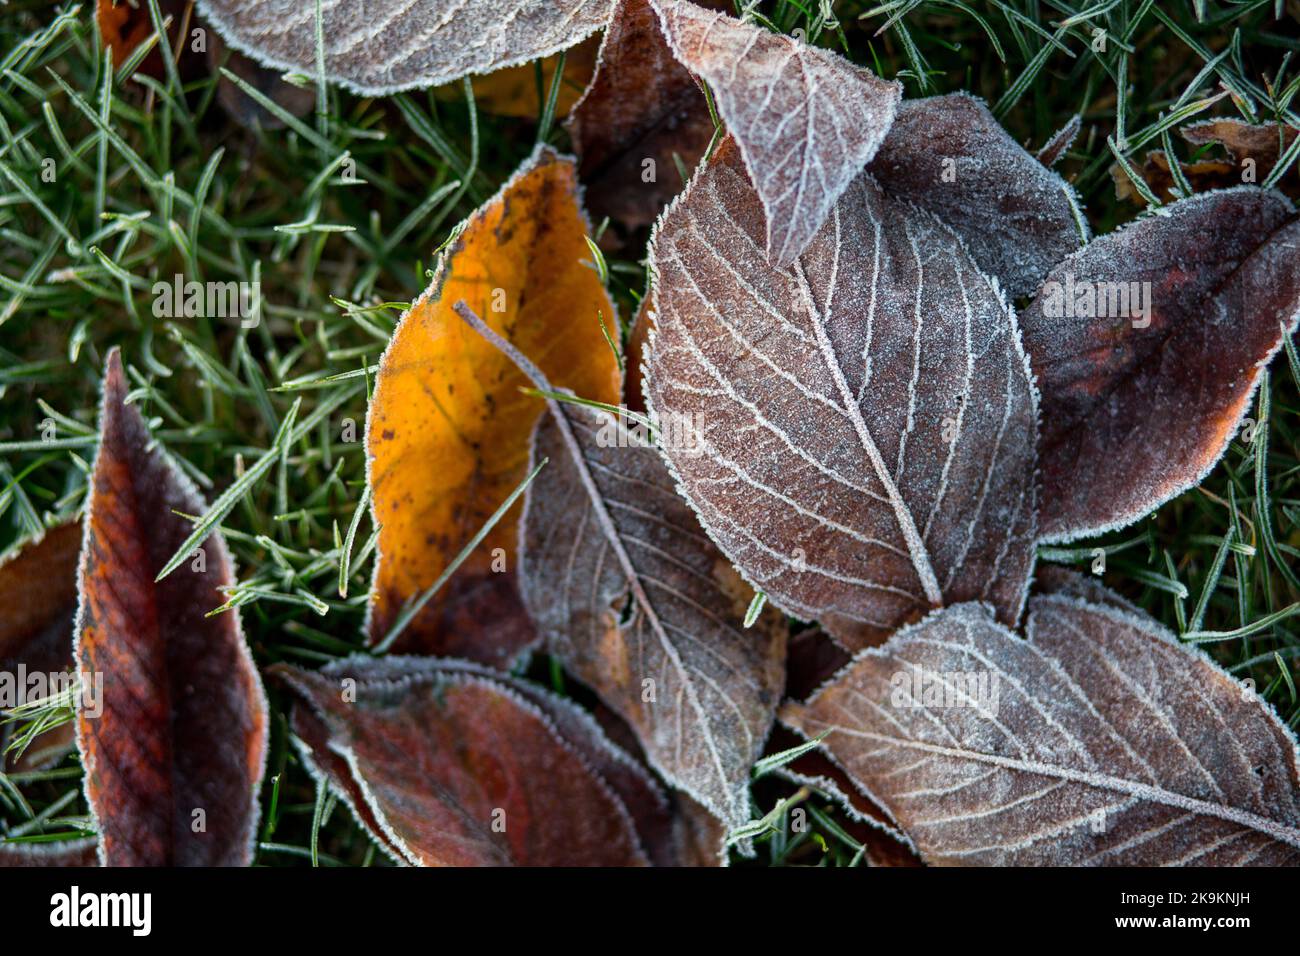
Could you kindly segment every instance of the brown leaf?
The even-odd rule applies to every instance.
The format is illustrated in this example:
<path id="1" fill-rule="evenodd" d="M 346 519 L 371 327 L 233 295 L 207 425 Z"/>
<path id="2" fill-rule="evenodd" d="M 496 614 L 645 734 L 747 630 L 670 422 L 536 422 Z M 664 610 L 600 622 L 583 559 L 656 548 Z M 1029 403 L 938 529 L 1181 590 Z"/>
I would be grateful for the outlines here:
<path id="1" fill-rule="evenodd" d="M 302 755 L 339 790 L 362 824 L 396 860 L 416 865 L 644 866 L 647 859 L 623 793 L 643 807 L 647 793 L 662 801 L 653 783 L 632 760 L 608 742 L 592 719 L 567 701 L 478 665 L 424 658 L 353 658 L 333 663 L 317 673 L 279 664 L 273 670 L 296 691 L 315 722 L 303 725 L 295 707 L 295 726 L 313 728 Z"/>
<path id="2" fill-rule="evenodd" d="M 894 119 L 902 88 L 899 82 L 886 82 L 834 53 L 700 7 L 685 0 L 653 0 L 672 51 L 683 64 L 706 81 L 714 95 L 718 111 L 739 148 L 766 215 L 765 243 L 769 260 L 778 267 L 788 267 L 803 253 L 845 190 L 879 148 Z"/>
<path id="3" fill-rule="evenodd" d="M 1008 624 L 1017 621 L 1034 557 L 1036 398 L 1010 310 L 993 283 L 980 273 L 950 230 L 929 214 L 882 192 L 868 175 L 856 179 L 806 253 L 789 271 L 772 268 L 762 254 L 762 210 L 734 151 L 726 143 L 660 221 L 650 257 L 659 309 L 646 368 L 649 405 L 664 426 L 698 439 L 694 447 L 664 448 L 682 490 L 723 552 L 775 605 L 804 620 L 816 620 L 852 648 L 878 639 L 937 605 L 971 599 L 990 600 Z"/>
<path id="4" fill-rule="evenodd" d="M 1297 136 L 1296 129 L 1277 123 L 1250 124 L 1234 118 L 1217 118 L 1189 124 L 1179 128 L 1180 137 L 1194 146 L 1218 145 L 1227 153 L 1228 161 L 1210 157 L 1180 163 L 1180 171 L 1196 193 L 1242 185 L 1262 183 L 1271 174 L 1281 155 Z M 1147 153 L 1138 172 L 1160 200 L 1178 199 L 1169 158 L 1162 149 Z M 1144 206 L 1147 202 L 1133 186 L 1127 173 L 1117 164 L 1110 169 L 1115 182 L 1117 198 L 1127 199 Z M 1283 178 L 1277 187 L 1294 199 L 1300 197 L 1300 182 L 1294 174 Z"/>
<path id="5" fill-rule="evenodd" d="M 186 477 L 155 447 L 136 406 L 126 404 L 127 388 L 118 351 L 107 357 L 98 449 L 93 472 L 79 576 L 81 602 L 76 645 L 77 669 L 102 678 L 102 693 L 93 710 L 78 702 L 77 738 L 85 769 L 85 790 L 100 836 L 100 860 L 106 865 L 245 865 L 251 861 L 267 735 L 266 702 L 235 612 L 204 616 L 224 600 L 217 589 L 233 584 L 232 563 L 218 531 L 213 533 L 178 571 L 158 582 L 154 577 L 190 534 L 190 523 L 175 513 L 202 514 L 207 508 Z"/>
<path id="6" fill-rule="evenodd" d="M 784 628 L 775 614 L 746 632 L 741 626 L 748 601 L 731 596 L 741 585 L 730 566 L 704 534 L 690 508 L 677 495 L 667 469 L 655 449 L 601 444 L 619 430 L 612 415 L 575 408 L 562 410 L 581 451 L 582 463 L 575 462 L 559 425 L 552 420 L 539 424 L 533 458 L 551 460 L 527 496 L 520 575 L 525 602 L 552 652 L 634 727 L 652 767 L 734 827 L 749 820 L 748 773 L 771 724 L 783 679 Z"/>
<path id="7" fill-rule="evenodd" d="M 585 199 L 597 220 L 608 216 L 631 231 L 651 224 L 665 205 L 684 185 L 678 170 L 678 160 L 687 171 L 694 169 L 716 132 L 703 94 L 690 72 L 676 60 L 663 35 L 650 0 L 619 0 L 601 46 L 595 77 L 566 122 L 580 160 L 579 173 L 586 188 Z"/>
<path id="8" fill-rule="evenodd" d="M 962 238 L 967 252 L 981 270 L 996 278 L 1011 297 L 1032 294 L 1051 267 L 1080 246 L 1080 231 L 1088 229 L 1072 187 L 1014 142 L 980 99 L 964 92 L 903 102 L 886 139 L 868 169 L 888 195 L 909 200 L 943 220 Z"/>
<path id="9" fill-rule="evenodd" d="M 1179 130 L 1180 136 L 1193 146 L 1220 145 L 1239 168 L 1239 174 L 1244 174 L 1247 168 L 1254 177 L 1253 182 L 1261 182 L 1269 176 L 1284 151 L 1290 147 L 1298 134 L 1296 129 L 1274 122 L 1251 124 L 1232 118 L 1217 118 L 1184 125 Z"/>
<path id="10" fill-rule="evenodd" d="M 548 462 L 526 495 L 519 576 L 525 603 L 550 651 L 635 729 L 650 765 L 731 827 L 749 820 L 748 774 L 770 728 L 781 687 L 786 632 L 780 616 L 769 611 L 749 631 L 742 628 L 751 593 L 702 531 L 689 507 L 677 495 L 667 468 L 649 441 L 606 412 L 550 400 L 550 416 L 539 423 L 534 439 L 531 467 Z M 551 391 L 545 376 L 521 355 L 511 354 L 539 390 Z M 472 327 L 493 335 L 469 309 L 457 308 Z M 495 339 L 504 352 L 511 346 Z"/>
<path id="11" fill-rule="evenodd" d="M 1098 239 L 1058 265 L 1019 319 L 1042 394 L 1042 489 L 1040 523 L 1045 539 L 1060 542 L 1128 524 L 1200 481 L 1218 460 L 1236 432 L 1263 369 L 1300 317 L 1300 227 L 1284 197 L 1252 187 L 1197 195 Z"/>
<path id="12" fill-rule="evenodd" d="M 297 0 L 259 0 L 255 4 L 234 0 L 199 0 L 199 9 L 233 47 L 274 69 L 315 75 L 318 26 L 324 38 L 324 69 L 328 78 L 357 93 L 370 96 L 442 84 L 469 74 L 480 74 L 529 62 L 570 47 L 596 31 L 607 21 L 613 0 L 554 0 L 541 4 L 525 0 L 477 0 L 472 4 L 435 0 L 423 4 L 404 0 L 370 0 L 362 11 L 341 2 L 321 2 L 319 25 L 315 5 Z"/>
<path id="13" fill-rule="evenodd" d="M 1097 576 L 1078 572 L 1061 566 L 1044 562 L 1037 567 L 1035 575 L 1034 590 L 1037 594 L 1075 599 L 1094 604 L 1099 604 L 1130 613 L 1140 615 L 1144 613 L 1140 608 L 1103 584 Z"/>
<path id="14" fill-rule="evenodd" d="M 528 383 L 509 361 L 456 318 L 451 307 L 461 298 L 545 369 L 550 379 L 586 398 L 616 404 L 622 395 L 618 360 L 601 333 L 601 322 L 617 330 L 616 310 L 590 263 L 586 218 L 579 205 L 574 163 L 544 147 L 528 160 L 500 192 L 475 213 L 454 245 L 443 255 L 431 285 L 401 321 L 381 361 L 366 434 L 374 516 L 380 528 L 369 625 L 371 643 L 381 642 L 395 625 L 406 603 L 429 588 L 527 475 L 528 439 L 544 406 L 541 400 L 519 392 Z M 464 657 L 506 668 L 535 638 L 520 605 L 515 574 L 515 542 L 520 504 L 506 514 L 444 587 L 403 630 L 395 650 Z"/>
<path id="15" fill-rule="evenodd" d="M 900 632 L 881 648 L 868 650 L 806 705 L 789 705 L 781 717 L 806 736 L 832 730 L 823 744 L 861 790 L 884 808 L 930 863 L 977 865 L 1278 865 L 1300 863 L 1300 807 L 1296 741 L 1265 702 L 1199 652 L 1184 646 L 1150 619 L 1060 596 L 1033 599 L 1026 641 L 996 623 L 987 608 L 972 603 L 947 608 Z"/>
<path id="16" fill-rule="evenodd" d="M 1218 160 L 1205 160 L 1192 163 L 1181 163 L 1179 169 L 1196 192 L 1230 188 L 1241 183 L 1239 171 L 1231 163 Z M 1157 198 L 1163 201 L 1179 199 L 1178 187 L 1171 170 L 1169 158 L 1162 150 L 1154 150 L 1147 153 L 1141 166 L 1135 170 Z M 1116 162 L 1110 169 L 1117 199 L 1130 201 L 1145 208 L 1149 203 L 1138 189 L 1127 170 Z"/>
<path id="17" fill-rule="evenodd" d="M 83 532 L 80 520 L 70 520 L 47 530 L 40 539 L 26 541 L 0 561 L 0 673 L 14 675 L 21 685 L 20 673 L 58 674 L 68 670 L 72 662 L 72 638 L 77 605 L 77 564 Z M 0 770 L 18 771 L 39 769 L 52 763 L 74 746 L 72 724 L 64 724 L 42 733 L 32 741 L 22 755 L 12 754 L 0 757 Z M 0 724 L 0 750 L 4 747 L 10 726 Z"/>

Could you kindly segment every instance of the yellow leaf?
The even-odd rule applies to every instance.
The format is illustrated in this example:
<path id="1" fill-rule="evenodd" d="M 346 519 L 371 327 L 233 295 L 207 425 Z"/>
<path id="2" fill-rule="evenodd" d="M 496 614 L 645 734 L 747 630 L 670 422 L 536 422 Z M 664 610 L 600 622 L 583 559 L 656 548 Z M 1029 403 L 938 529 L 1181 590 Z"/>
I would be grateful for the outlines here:
<path id="1" fill-rule="evenodd" d="M 406 604 L 430 587 L 526 475 L 530 437 L 544 402 L 519 391 L 528 384 L 512 363 L 461 321 L 452 308 L 462 298 L 483 320 L 541 367 L 550 381 L 585 398 L 616 404 L 621 397 L 621 373 L 598 323 L 617 329 L 615 308 L 592 265 L 586 240 L 589 225 L 578 202 L 576 170 L 572 160 L 543 147 L 476 213 L 440 261 L 432 284 L 402 319 L 381 362 L 367 429 L 372 506 L 380 531 L 368 629 L 372 644 L 384 640 Z M 521 503 L 516 503 L 399 636 L 392 650 L 459 656 L 505 667 L 533 638 L 532 627 L 521 607 L 516 581 L 516 533 Z"/>

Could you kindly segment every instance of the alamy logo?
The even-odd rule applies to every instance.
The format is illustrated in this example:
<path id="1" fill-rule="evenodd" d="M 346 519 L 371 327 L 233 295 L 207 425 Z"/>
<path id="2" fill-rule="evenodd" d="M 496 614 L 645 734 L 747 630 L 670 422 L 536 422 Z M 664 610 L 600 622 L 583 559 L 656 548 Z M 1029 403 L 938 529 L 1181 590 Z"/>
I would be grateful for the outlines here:
<path id="1" fill-rule="evenodd" d="M 649 423 L 641 416 L 623 409 L 618 417 L 611 415 L 603 421 L 597 433 L 597 444 L 601 447 L 652 447 L 657 442 L 660 447 L 681 452 L 686 455 L 700 455 L 704 449 L 704 423 L 702 413 L 666 413 L 659 416 L 652 433 Z"/>
<path id="2" fill-rule="evenodd" d="M 239 318 L 241 327 L 252 328 L 259 324 L 261 309 L 260 282 L 199 282 L 195 280 L 186 281 L 178 272 L 170 282 L 160 280 L 153 285 L 152 290 L 154 296 L 153 315 L 159 318 Z"/>
<path id="3" fill-rule="evenodd" d="M 1042 303 L 1042 314 L 1049 318 L 1125 318 L 1131 320 L 1133 328 L 1144 329 L 1150 326 L 1152 315 L 1152 290 L 1150 282 L 1076 281 L 1072 273 L 1067 273 L 1063 282 L 1052 280 L 1044 283 L 1040 296 Z"/>
<path id="4" fill-rule="evenodd" d="M 50 924 L 54 927 L 130 927 L 134 936 L 148 936 L 151 931 L 151 893 L 97 893 L 93 892 L 81 893 L 78 886 L 73 885 L 68 893 L 56 893 L 51 898 Z"/>
<path id="5" fill-rule="evenodd" d="M 917 708 L 933 709 L 950 708 L 968 708 L 996 716 L 999 703 L 1000 689 L 997 675 L 988 671 L 940 672 L 915 668 L 896 672 L 891 675 L 891 704 L 898 709 Z"/>
<path id="6" fill-rule="evenodd" d="M 0 671 L 0 711 L 8 711 L 40 704 L 54 698 L 61 698 L 69 704 L 73 703 L 79 694 L 81 698 L 80 712 L 84 716 L 97 719 L 103 712 L 103 672 L 54 672 L 28 671 L 25 665 L 20 663 L 14 671 Z"/>

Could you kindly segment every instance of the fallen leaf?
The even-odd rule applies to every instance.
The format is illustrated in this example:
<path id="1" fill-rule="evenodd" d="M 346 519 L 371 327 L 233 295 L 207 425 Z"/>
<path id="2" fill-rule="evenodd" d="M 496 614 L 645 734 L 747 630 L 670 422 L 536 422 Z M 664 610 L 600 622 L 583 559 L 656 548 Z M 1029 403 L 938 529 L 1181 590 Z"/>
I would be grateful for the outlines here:
<path id="1" fill-rule="evenodd" d="M 416 4 L 402 0 L 372 0 L 363 11 L 335 0 L 320 3 L 318 23 L 315 5 L 297 0 L 199 0 L 198 8 L 232 46 L 260 62 L 280 70 L 316 75 L 317 31 L 323 36 L 323 66 L 326 77 L 357 93 L 372 96 L 443 84 L 469 74 L 482 74 L 528 62 L 569 48 L 601 28 L 608 19 L 613 0 L 555 0 L 542 4 L 521 0 L 476 0 L 472 5 L 444 0 Z"/>
<path id="2" fill-rule="evenodd" d="M 458 239 L 441 258 L 431 285 L 402 319 L 381 361 L 366 434 L 373 513 L 380 530 L 370 609 L 370 643 L 381 642 L 397 622 L 407 602 L 428 589 L 527 475 L 528 441 L 544 402 L 519 392 L 528 382 L 512 363 L 455 317 L 451 307 L 462 298 L 543 369 L 551 380 L 587 398 L 617 404 L 621 393 L 621 372 L 600 326 L 617 330 L 616 310 L 593 267 L 585 237 L 589 227 L 579 203 L 573 161 L 543 147 L 472 217 Z M 495 526 L 444 587 L 410 622 L 392 648 L 399 652 L 459 656 L 506 668 L 535 638 L 520 604 L 516 580 L 515 549 L 519 503 Z"/>
<path id="3" fill-rule="evenodd" d="M 856 179 L 802 259 L 789 270 L 773 269 L 762 254 L 762 211 L 734 150 L 726 143 L 663 217 L 652 241 L 651 263 L 658 308 L 646 369 L 648 401 L 661 426 L 697 439 L 693 449 L 664 445 L 671 467 L 710 535 L 742 573 L 777 606 L 802 620 L 816 620 L 850 648 L 861 647 L 939 605 L 973 599 L 990 600 L 1006 623 L 1017 621 L 1034 557 L 1036 398 L 1011 312 L 994 284 L 977 270 L 955 235 L 929 214 L 884 193 L 868 175 Z"/>
<path id="4" fill-rule="evenodd" d="M 149 6 L 144 0 L 134 4 L 126 0 L 95 0 L 95 16 L 104 47 L 111 50 L 114 69 L 120 68 L 137 48 L 154 35 L 155 30 Z M 173 20 L 167 34 L 144 58 L 136 71 L 161 80 L 165 75 L 165 65 L 162 58 L 164 49 L 169 53 L 174 37 L 179 36 L 186 5 L 178 0 L 159 0 L 159 9 L 164 21 L 170 16 Z"/>
<path id="5" fill-rule="evenodd" d="M 690 70 L 705 79 L 713 93 L 719 113 L 737 143 L 766 215 L 765 239 L 768 258 L 778 267 L 787 268 L 804 252 L 843 193 L 882 144 L 901 98 L 901 83 L 885 81 L 836 54 L 682 0 L 652 0 L 673 53 Z"/>
<path id="6" fill-rule="evenodd" d="M 28 686 L 20 675 L 38 673 L 47 675 L 63 673 L 71 667 L 74 621 L 77 608 L 77 564 L 82 538 L 81 521 L 71 520 L 48 529 L 39 540 L 27 540 L 0 560 L 0 674 L 12 674 L 17 686 Z M 0 756 L 0 770 L 18 771 L 38 769 L 48 765 L 74 746 L 72 725 L 67 723 L 44 732 L 31 741 L 24 753 Z M 0 751 L 5 747 L 11 726 L 0 724 Z"/>
<path id="7" fill-rule="evenodd" d="M 580 160 L 579 173 L 585 187 L 585 201 L 597 219 L 607 216 L 632 231 L 652 224 L 665 204 L 685 186 L 678 164 L 689 173 L 701 159 L 716 131 L 704 95 L 689 71 L 677 61 L 661 31 L 657 15 L 648 0 L 618 0 L 600 49 L 595 76 L 566 123 Z"/>
<path id="8" fill-rule="evenodd" d="M 1271 174 L 1280 157 L 1293 143 L 1298 133 L 1295 128 L 1274 122 L 1251 124 L 1235 118 L 1218 118 L 1187 124 L 1179 128 L 1179 135 L 1193 146 L 1220 145 L 1243 174 L 1248 170 L 1255 177 L 1252 182 L 1261 182 Z"/>
<path id="9" fill-rule="evenodd" d="M 699 526 L 694 514 L 675 492 L 671 476 L 650 441 L 607 412 L 548 399 L 551 414 L 537 425 L 530 467 L 549 462 L 526 494 L 519 576 L 524 601 L 549 649 L 633 728 L 652 767 L 729 826 L 749 821 L 748 773 L 770 729 L 782 683 L 786 631 L 780 616 L 769 611 L 747 631 L 742 627 L 751 594 Z M 543 373 L 516 352 L 511 354 L 539 390 L 552 391 Z M 509 354 L 512 347 L 494 336 L 472 311 L 457 307 L 466 321 Z"/>
<path id="10" fill-rule="evenodd" d="M 1232 163 L 1219 160 L 1205 160 L 1192 163 L 1180 163 L 1180 169 L 1187 182 L 1198 192 L 1230 188 L 1241 183 L 1240 173 Z M 1140 167 L 1134 170 L 1161 202 L 1179 199 L 1178 185 L 1172 173 L 1169 158 L 1162 149 L 1147 152 Z M 1116 162 L 1108 170 L 1115 185 L 1116 199 L 1130 201 L 1144 208 L 1148 205 L 1148 201 L 1139 190 L 1127 170 Z"/>
<path id="11" fill-rule="evenodd" d="M 1093 242 L 1058 265 L 1019 319 L 1042 396 L 1041 493 L 1040 527 L 1046 541 L 1066 541 L 1130 523 L 1200 481 L 1217 462 L 1235 434 L 1262 371 L 1300 316 L 1300 227 L 1286 198 L 1252 186 L 1185 199 Z"/>
<path id="12" fill-rule="evenodd" d="M 621 784 L 649 791 L 655 786 L 628 757 L 609 744 L 590 717 L 566 701 L 477 665 L 424 658 L 356 658 L 335 662 L 318 673 L 278 664 L 273 671 L 290 685 L 326 732 L 325 740 L 312 742 L 303 755 L 339 789 L 361 822 L 398 861 L 418 865 L 621 866 L 647 863 L 632 817 L 616 786 L 601 771 L 616 771 Z"/>
<path id="13" fill-rule="evenodd" d="M 551 459 L 526 501 L 520 578 L 526 603 L 550 650 L 634 727 L 653 768 L 733 827 L 749 820 L 748 772 L 771 726 L 783 679 L 784 627 L 774 614 L 747 631 L 742 626 L 746 604 L 729 595 L 744 585 L 703 532 L 690 508 L 676 495 L 669 473 L 655 448 L 603 446 L 599 435 L 619 431 L 613 415 L 578 408 L 562 410 L 583 458 L 576 462 L 556 421 L 539 423 L 533 455 Z"/>
<path id="14" fill-rule="evenodd" d="M 911 201 L 944 221 L 962 238 L 967 252 L 979 268 L 998 280 L 1012 298 L 1032 294 L 1051 267 L 1080 246 L 1080 230 L 1088 229 L 1072 187 L 1015 142 L 978 98 L 963 92 L 902 102 L 888 135 L 868 170 L 888 195 Z"/>
<path id="15" fill-rule="evenodd" d="M 831 730 L 823 745 L 859 788 L 887 811 L 931 864 L 998 865 L 1279 865 L 1300 863 L 1300 807 L 1296 740 L 1255 692 L 1147 618 L 1059 596 L 1033 599 L 1026 641 L 997 624 L 986 607 L 969 603 L 948 608 L 899 633 L 881 648 L 868 650 L 806 705 L 789 705 L 781 718 L 807 736 Z"/>
<path id="16" fill-rule="evenodd" d="M 1208 157 L 1178 164 L 1183 177 L 1196 193 L 1248 184 L 1260 184 L 1269 177 L 1283 152 L 1291 145 L 1297 134 L 1294 128 L 1273 122 L 1254 124 L 1231 118 L 1216 118 L 1188 124 L 1179 128 L 1179 134 L 1186 142 L 1198 147 L 1217 145 L 1227 153 L 1228 160 Z M 1163 150 L 1154 150 L 1147 153 L 1138 172 L 1151 190 L 1162 201 L 1178 198 L 1169 158 Z M 1116 163 L 1110 171 L 1115 182 L 1117 198 L 1130 200 L 1144 206 L 1148 203 L 1133 185 L 1126 171 Z M 1276 186 L 1293 199 L 1300 198 L 1300 181 L 1293 175 L 1284 178 Z"/>
<path id="17" fill-rule="evenodd" d="M 245 865 L 250 863 L 266 749 L 267 717 L 265 698 L 235 612 L 204 616 L 224 600 L 218 589 L 233 584 L 232 563 L 218 531 L 211 534 L 179 571 L 157 582 L 155 576 L 193 530 L 177 513 L 201 515 L 207 508 L 191 484 L 154 444 L 137 408 L 126 403 L 127 388 L 119 353 L 114 349 L 106 361 L 98 450 L 94 465 L 78 581 L 81 600 L 75 651 L 77 670 L 103 680 L 93 708 L 78 700 L 77 739 L 85 770 L 85 791 L 99 835 L 99 858 L 104 865 Z"/>

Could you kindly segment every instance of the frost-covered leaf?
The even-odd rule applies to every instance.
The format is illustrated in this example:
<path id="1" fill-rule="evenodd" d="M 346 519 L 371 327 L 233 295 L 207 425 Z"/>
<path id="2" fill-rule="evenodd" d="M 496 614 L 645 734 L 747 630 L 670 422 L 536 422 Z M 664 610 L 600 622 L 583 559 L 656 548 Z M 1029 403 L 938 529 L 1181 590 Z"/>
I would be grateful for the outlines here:
<path id="1" fill-rule="evenodd" d="M 957 232 L 974 262 L 985 272 L 996 278 L 1011 297 L 1032 294 L 1051 267 L 1080 246 L 1080 229 L 1086 229 L 1073 188 L 1013 140 L 979 99 L 964 92 L 904 101 L 869 170 L 887 194 L 906 199 L 935 214 Z"/>
<path id="2" fill-rule="evenodd" d="M 900 632 L 883 647 L 867 650 L 806 705 L 788 705 L 781 718 L 808 736 L 831 730 L 823 745 L 863 792 L 873 798 L 912 839 L 927 863 L 976 865 L 1275 865 L 1300 863 L 1300 786 L 1295 739 L 1257 694 L 1147 618 L 1065 597 L 1038 597 L 1031 601 L 1028 641 L 1011 634 L 977 604 L 951 606 Z"/>
<path id="3" fill-rule="evenodd" d="M 318 673 L 278 664 L 274 671 L 302 698 L 293 720 L 308 764 L 340 792 L 360 822 L 397 861 L 417 865 L 622 866 L 648 863 L 629 804 L 650 799 L 664 805 L 654 783 L 631 759 L 608 742 L 592 719 L 569 702 L 480 666 L 450 660 L 358 657 L 333 663 Z"/>
<path id="4" fill-rule="evenodd" d="M 506 358 L 456 318 L 451 307 L 462 299 L 543 368 L 553 382 L 590 399 L 617 404 L 621 391 L 620 365 L 600 328 L 617 329 L 616 311 L 591 261 L 573 161 L 543 147 L 469 219 L 463 232 L 441 259 L 431 285 L 402 318 L 381 361 L 366 431 L 374 517 L 380 529 L 368 627 L 372 644 L 388 639 L 411 602 L 433 585 L 526 476 L 529 436 L 544 407 L 540 399 L 520 393 L 527 381 Z M 535 637 L 519 602 L 514 554 L 520 503 L 508 512 L 391 644 L 396 652 L 456 655 L 506 668 Z"/>
<path id="5" fill-rule="evenodd" d="M 342 0 L 199 0 L 199 10 L 235 48 L 276 69 L 314 75 L 316 71 L 318 29 L 322 36 L 325 76 L 363 95 L 384 95 L 400 90 L 442 84 L 468 74 L 479 74 L 532 61 L 570 47 L 596 31 L 608 20 L 613 0 L 474 0 L 473 4 L 457 0 L 372 0 L 360 9 Z"/>
<path id="6" fill-rule="evenodd" d="M 679 63 L 668 46 L 649 0 L 619 0 L 601 46 L 595 77 L 566 122 L 580 160 L 579 173 L 585 186 L 585 202 L 597 220 L 607 216 L 631 230 L 651 225 L 665 204 L 685 186 L 677 163 L 690 172 L 706 150 L 716 130 L 704 95 L 689 71 Z"/>
<path id="7" fill-rule="evenodd" d="M 608 412 L 552 401 L 534 436 L 532 466 L 549 461 L 526 494 L 519 576 L 525 603 L 549 649 L 633 728 L 651 766 L 730 826 L 749 820 L 748 775 L 770 728 L 782 686 L 786 631 L 780 616 L 769 612 L 748 630 L 742 624 L 751 593 L 700 527 L 688 505 L 680 499 L 659 453 Z M 515 355 L 539 389 L 550 390 L 543 374 Z M 464 312 L 479 329 L 482 321 Z"/>
<path id="8" fill-rule="evenodd" d="M 1190 184 L 1194 192 L 1231 188 L 1241 183 L 1240 172 L 1233 163 L 1218 158 L 1178 164 L 1182 177 Z M 1175 179 L 1169 157 L 1162 149 L 1147 152 L 1140 166 L 1133 162 L 1128 165 L 1146 184 L 1159 200 L 1166 202 L 1180 199 L 1179 184 Z M 1128 169 L 1115 162 L 1108 170 L 1115 185 L 1116 199 L 1127 200 L 1144 209 L 1148 206 L 1148 200 L 1138 188 Z"/>
<path id="9" fill-rule="evenodd" d="M 552 652 L 633 726 L 653 767 L 733 826 L 748 820 L 747 772 L 759 753 L 774 715 L 783 679 L 784 629 L 772 614 L 749 630 L 742 628 L 747 590 L 727 561 L 704 534 L 689 506 L 679 498 L 659 453 L 651 447 L 619 447 L 600 438 L 619 433 L 613 416 L 575 407 L 562 410 L 584 457 L 575 462 L 554 419 L 539 423 L 533 458 L 551 460 L 528 494 L 524 517 L 521 580 L 525 602 Z M 596 509 L 604 509 L 612 527 L 606 525 Z"/>
<path id="10" fill-rule="evenodd" d="M 673 53 L 686 67 L 703 78 L 713 92 L 720 115 L 738 144 L 766 214 L 765 244 L 770 260 L 780 267 L 788 267 L 807 248 L 837 200 L 880 147 L 898 108 L 902 84 L 883 80 L 834 53 L 682 0 L 653 0 Z"/>
<path id="11" fill-rule="evenodd" d="M 1179 128 L 1179 135 L 1190 144 L 1198 147 L 1214 144 L 1222 147 L 1239 170 L 1239 182 L 1247 174 L 1252 177 L 1248 182 L 1261 182 L 1269 176 L 1281 156 L 1300 134 L 1295 128 L 1274 122 L 1251 124 L 1235 118 L 1216 118 L 1185 125 Z M 1294 170 L 1289 185 L 1295 181 Z"/>
<path id="12" fill-rule="evenodd" d="M 665 214 L 651 246 L 658 312 L 646 368 L 648 399 L 662 426 L 693 440 L 665 444 L 665 454 L 707 531 L 752 584 L 779 607 L 804 620 L 816 620 L 852 647 L 878 639 L 937 605 L 975 599 L 991 601 L 1008 624 L 1017 621 L 1034 555 L 1036 399 L 1010 310 L 991 281 L 978 271 L 952 232 L 928 213 L 891 198 L 866 175 L 854 180 L 801 260 L 785 271 L 769 266 L 762 251 L 763 213 L 734 148 L 727 143 Z"/>
<path id="13" fill-rule="evenodd" d="M 85 771 L 85 791 L 100 837 L 100 860 L 106 865 L 246 865 L 251 861 L 267 735 L 267 710 L 262 688 L 234 611 L 205 616 L 224 601 L 218 589 L 234 584 L 232 563 L 219 532 L 214 531 L 176 571 L 158 582 L 155 577 L 193 530 L 181 514 L 202 515 L 207 507 L 193 486 L 154 444 L 136 407 L 126 403 L 127 387 L 118 351 L 108 355 L 103 391 L 99 446 L 94 466 L 78 580 L 81 598 L 75 651 L 77 671 L 95 683 L 77 698 L 77 737 Z"/>
<path id="14" fill-rule="evenodd" d="M 77 566 L 82 538 L 82 522 L 73 519 L 46 530 L 39 540 L 27 540 L 0 559 L 0 673 L 22 683 L 19 673 L 52 675 L 66 671 L 71 667 L 74 623 L 77 607 Z M 32 770 L 46 765 L 74 746 L 72 723 L 64 723 L 41 733 L 27 744 L 21 756 L 15 751 L 0 756 L 0 771 Z M 6 747 L 14 725 L 0 723 L 0 751 Z"/>
<path id="15" fill-rule="evenodd" d="M 1042 395 L 1042 484 L 1040 525 L 1047 540 L 1062 541 L 1129 523 L 1198 482 L 1218 460 L 1236 432 L 1262 370 L 1300 317 L 1300 227 L 1286 198 L 1251 186 L 1194 196 L 1096 240 L 1055 267 L 1037 296 L 1021 313 L 1020 324 Z"/>

